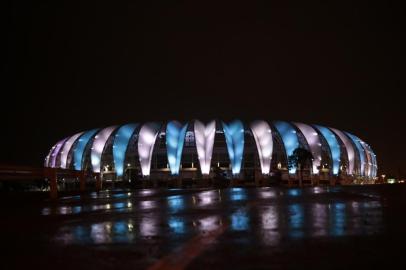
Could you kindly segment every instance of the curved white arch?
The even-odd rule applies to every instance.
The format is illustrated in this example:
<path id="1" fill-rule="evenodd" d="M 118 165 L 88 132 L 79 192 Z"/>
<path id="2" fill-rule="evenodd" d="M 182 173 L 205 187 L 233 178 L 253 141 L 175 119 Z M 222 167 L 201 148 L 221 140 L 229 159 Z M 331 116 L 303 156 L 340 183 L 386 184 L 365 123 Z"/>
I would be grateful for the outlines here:
<path id="1" fill-rule="evenodd" d="M 99 173 L 100 172 L 101 160 L 102 153 L 106 143 L 110 137 L 117 127 L 118 126 L 111 126 L 106 128 L 105 128 L 100 131 L 95 135 L 91 149 L 91 161 L 93 172 Z"/>
<path id="2" fill-rule="evenodd" d="M 322 157 L 321 156 L 322 154 L 322 150 L 320 138 L 317 132 L 314 128 L 309 125 L 301 123 L 298 123 L 294 122 L 293 124 L 297 127 L 304 136 L 309 146 L 311 152 L 313 156 L 312 166 L 313 168 L 313 174 L 317 174 L 319 173 L 319 169 L 317 168 L 320 166 Z"/>
<path id="3" fill-rule="evenodd" d="M 194 125 L 194 131 L 196 143 L 196 147 L 198 155 L 202 175 L 208 175 L 210 172 L 210 168 L 213 150 L 214 141 L 215 135 L 215 131 L 216 123 L 214 119 L 206 125 L 199 120 L 195 120 Z"/>
<path id="4" fill-rule="evenodd" d="M 361 140 L 360 142 L 363 149 L 365 153 L 366 160 L 365 167 L 365 176 L 370 177 L 371 175 L 372 164 L 371 155 L 369 151 L 365 145 L 365 143 Z"/>
<path id="5" fill-rule="evenodd" d="M 76 141 L 84 132 L 80 132 L 70 137 L 65 143 L 60 153 L 60 168 L 66 169 L 67 167 L 67 165 L 68 155 L 73 145 Z"/>
<path id="6" fill-rule="evenodd" d="M 57 157 L 58 156 L 60 152 L 62 147 L 65 143 L 68 138 L 65 138 L 57 143 L 55 148 L 52 154 L 51 153 L 50 162 L 50 167 L 54 168 L 56 167 L 56 163 Z"/>
<path id="7" fill-rule="evenodd" d="M 372 150 L 370 146 L 366 143 L 364 141 L 360 140 L 360 142 L 365 151 L 367 159 L 367 163 L 365 175 L 372 178 L 376 176 L 376 160 L 375 155 Z"/>
<path id="8" fill-rule="evenodd" d="M 144 124 L 141 128 L 139 133 L 138 146 L 138 151 L 141 168 L 143 176 L 149 176 L 150 174 L 151 160 L 154 147 L 158 133 L 160 128 L 160 124 L 151 122 Z"/>
<path id="9" fill-rule="evenodd" d="M 52 154 L 57 146 L 58 143 L 56 143 L 56 144 L 52 146 L 48 153 L 48 154 L 45 159 L 44 166 L 46 167 L 50 167 L 50 162 Z"/>
<path id="10" fill-rule="evenodd" d="M 328 128 L 331 130 L 338 136 L 343 143 L 346 149 L 348 159 L 349 163 L 348 165 L 347 172 L 348 174 L 352 175 L 354 174 L 355 166 L 355 150 L 353 145 L 348 137 L 341 131 L 334 128 Z"/>
<path id="11" fill-rule="evenodd" d="M 368 150 L 370 154 L 372 163 L 371 173 L 371 177 L 376 177 L 377 173 L 377 169 L 378 169 L 376 156 L 371 147 L 366 143 L 364 143 L 365 146 Z"/>
<path id="12" fill-rule="evenodd" d="M 269 174 L 270 170 L 272 156 L 273 148 L 272 132 L 269 125 L 266 121 L 258 120 L 251 123 L 250 127 L 254 136 L 259 156 L 260 163 L 261 167 L 261 172 L 266 175 Z"/>

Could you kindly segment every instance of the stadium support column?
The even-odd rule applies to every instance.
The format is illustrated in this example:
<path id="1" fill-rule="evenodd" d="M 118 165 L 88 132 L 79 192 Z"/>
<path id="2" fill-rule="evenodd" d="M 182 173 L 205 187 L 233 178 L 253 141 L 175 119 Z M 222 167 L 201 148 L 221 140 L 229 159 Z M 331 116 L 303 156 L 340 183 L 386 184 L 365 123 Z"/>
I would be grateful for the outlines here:
<path id="1" fill-rule="evenodd" d="M 96 176 L 96 191 L 100 191 L 102 188 L 102 182 L 100 173 L 97 173 Z"/>
<path id="2" fill-rule="evenodd" d="M 84 171 L 80 171 L 79 174 L 80 190 L 80 192 L 84 192 L 85 190 L 86 180 L 85 173 Z"/>
<path id="3" fill-rule="evenodd" d="M 57 169 L 52 168 L 47 171 L 47 176 L 49 180 L 50 188 L 50 198 L 53 199 L 57 199 L 58 195 L 57 184 Z"/>

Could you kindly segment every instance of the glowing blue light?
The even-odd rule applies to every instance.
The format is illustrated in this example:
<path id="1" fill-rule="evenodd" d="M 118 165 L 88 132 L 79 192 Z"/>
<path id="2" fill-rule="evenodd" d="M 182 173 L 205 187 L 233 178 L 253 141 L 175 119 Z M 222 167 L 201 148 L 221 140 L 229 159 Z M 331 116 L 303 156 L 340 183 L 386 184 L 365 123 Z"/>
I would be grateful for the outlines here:
<path id="1" fill-rule="evenodd" d="M 74 153 L 73 157 L 74 163 L 74 169 L 77 170 L 82 170 L 83 156 L 86 147 L 98 130 L 99 129 L 94 129 L 84 133 L 79 139 L 74 149 Z"/>
<path id="2" fill-rule="evenodd" d="M 232 169 L 232 173 L 235 175 L 240 173 L 242 161 L 244 146 L 244 129 L 243 124 L 240 120 L 236 120 L 228 124 L 222 123 L 225 136 L 227 147 L 228 153 L 230 158 Z"/>
<path id="3" fill-rule="evenodd" d="M 236 201 L 245 200 L 247 198 L 246 189 L 238 188 L 232 188 L 231 191 L 231 199 L 232 201 Z"/>
<path id="4" fill-rule="evenodd" d="M 128 124 L 119 128 L 115 136 L 115 138 L 113 144 L 113 157 L 115 169 L 117 176 L 121 177 L 124 173 L 124 168 L 125 156 L 128 146 L 130 140 L 138 124 Z"/>
<path id="5" fill-rule="evenodd" d="M 247 230 L 249 226 L 249 219 L 246 211 L 242 211 L 240 210 L 232 214 L 231 219 L 231 229 L 236 231 L 240 231 Z"/>
<path id="6" fill-rule="evenodd" d="M 187 129 L 187 124 L 183 126 L 177 121 L 172 121 L 167 124 L 166 133 L 166 141 L 167 153 L 168 161 L 172 176 L 173 175 L 178 175 L 179 173 L 181 159 L 184 142 L 185 137 Z"/>
<path id="7" fill-rule="evenodd" d="M 123 193 L 116 193 L 118 194 L 113 194 L 112 197 L 115 198 L 123 198 L 128 197 L 128 195 Z"/>
<path id="8" fill-rule="evenodd" d="M 358 151 L 359 156 L 361 165 L 360 168 L 360 172 L 361 176 L 364 176 L 365 174 L 365 155 L 364 150 L 361 144 L 361 140 L 357 137 L 347 132 L 344 132 L 348 135 L 355 145 Z"/>
<path id="9" fill-rule="evenodd" d="M 329 146 L 332 158 L 333 166 L 333 173 L 334 175 L 338 175 L 340 164 L 340 158 L 341 152 L 339 143 L 332 131 L 325 127 L 317 125 L 314 126 L 321 132 L 321 133 L 327 142 Z"/>
<path id="10" fill-rule="evenodd" d="M 346 205 L 343 203 L 335 203 L 334 206 L 331 211 L 332 211 L 332 221 L 333 223 L 331 227 L 331 234 L 334 236 L 341 236 L 345 234 L 346 220 L 346 210 L 345 212 Z"/>
<path id="11" fill-rule="evenodd" d="M 170 196 L 166 199 L 168 199 L 169 208 L 170 206 L 171 210 L 175 211 L 175 212 L 184 208 L 184 199 L 180 195 L 176 195 L 174 196 Z"/>
<path id="12" fill-rule="evenodd" d="M 125 208 L 127 206 L 125 204 L 121 202 L 118 202 L 113 204 L 114 208 L 118 209 L 122 208 Z"/>
<path id="13" fill-rule="evenodd" d="M 290 229 L 289 234 L 292 238 L 302 238 L 304 235 L 303 227 L 304 221 L 304 213 L 303 206 L 299 204 L 292 204 L 290 205 L 289 206 L 289 225 Z"/>
<path id="14" fill-rule="evenodd" d="M 119 222 L 114 223 L 113 228 L 115 233 L 118 234 L 122 234 L 127 233 L 128 229 L 128 227 L 127 223 L 123 221 L 119 221 Z"/>
<path id="15" fill-rule="evenodd" d="M 72 210 L 74 214 L 77 214 L 82 212 L 82 207 L 80 206 L 74 206 Z"/>
<path id="16" fill-rule="evenodd" d="M 185 231 L 184 221 L 179 218 L 173 217 L 171 217 L 168 222 L 169 223 L 169 227 L 176 233 L 184 233 Z"/>
<path id="17" fill-rule="evenodd" d="M 298 189 L 289 189 L 288 191 L 288 195 L 294 197 L 296 197 L 302 194 L 302 191 Z"/>
<path id="18" fill-rule="evenodd" d="M 277 121 L 273 123 L 275 124 L 274 125 L 281 137 L 284 145 L 287 157 L 287 158 L 292 155 L 295 149 L 299 147 L 299 143 L 296 131 L 292 125 L 286 122 L 281 121 Z M 291 166 L 293 167 L 289 170 L 289 173 L 293 174 L 295 173 L 297 168 L 295 166 Z"/>

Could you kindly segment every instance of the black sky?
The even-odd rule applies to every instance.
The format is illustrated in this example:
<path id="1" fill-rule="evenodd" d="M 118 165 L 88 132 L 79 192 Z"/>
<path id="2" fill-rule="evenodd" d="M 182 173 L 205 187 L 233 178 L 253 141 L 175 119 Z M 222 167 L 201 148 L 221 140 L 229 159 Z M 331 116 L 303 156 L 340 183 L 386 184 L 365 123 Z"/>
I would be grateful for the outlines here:
<path id="1" fill-rule="evenodd" d="M 393 3 L 384 0 L 377 5 L 359 1 L 327 3 L 303 1 L 299 4 L 287 1 L 265 2 L 245 1 L 139 1 L 39 1 L 12 1 L 4 4 L 5 20 L 4 42 L 7 46 L 2 63 L 2 116 L 1 163 L 40 166 L 48 150 L 57 140 L 81 130 L 121 123 L 171 119 L 185 120 L 218 118 L 228 120 L 235 118 L 250 120 L 259 118 L 273 120 L 289 120 L 321 124 L 352 132 L 370 144 L 377 155 L 381 172 L 406 175 L 405 104 L 402 92 L 404 84 L 404 9 Z"/>

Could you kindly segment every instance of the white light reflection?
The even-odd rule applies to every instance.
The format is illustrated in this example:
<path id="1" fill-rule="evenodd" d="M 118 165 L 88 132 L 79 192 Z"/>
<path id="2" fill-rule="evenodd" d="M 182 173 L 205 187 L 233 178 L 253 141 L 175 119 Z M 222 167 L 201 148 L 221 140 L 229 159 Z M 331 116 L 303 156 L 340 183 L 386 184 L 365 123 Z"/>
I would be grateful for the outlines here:
<path id="1" fill-rule="evenodd" d="M 221 225 L 221 221 L 219 216 L 212 216 L 204 218 L 203 218 L 198 221 L 199 227 L 198 227 L 200 231 L 204 232 L 211 231 L 218 229 Z"/>
<path id="2" fill-rule="evenodd" d="M 146 210 L 147 209 L 157 208 L 156 207 L 156 201 L 140 201 L 140 209 Z"/>
<path id="3" fill-rule="evenodd" d="M 202 206 L 206 206 L 212 204 L 214 202 L 216 194 L 217 196 L 218 194 L 218 193 L 214 191 L 206 191 L 199 194 L 198 195 L 198 205 Z"/>
<path id="4" fill-rule="evenodd" d="M 313 193 L 316 194 L 324 193 L 325 191 L 323 188 L 319 187 L 314 187 L 313 189 Z"/>
<path id="5" fill-rule="evenodd" d="M 41 212 L 42 215 L 50 215 L 51 213 L 51 209 L 48 207 L 44 208 L 43 208 Z"/>
<path id="6" fill-rule="evenodd" d="M 112 225 L 111 222 L 106 222 L 104 223 L 100 223 L 91 225 L 91 231 L 90 236 L 94 243 L 99 244 L 103 244 L 110 243 L 111 241 L 111 229 Z"/>
<path id="7" fill-rule="evenodd" d="M 326 236 L 327 234 L 329 210 L 327 204 L 316 203 L 312 205 L 312 210 L 311 208 L 312 214 L 313 224 L 312 235 L 317 237 L 322 236 Z"/>
<path id="8" fill-rule="evenodd" d="M 152 217 L 143 217 L 140 223 L 140 235 L 144 237 L 149 237 L 157 235 L 158 231 L 158 227 L 156 219 Z"/>
<path id="9" fill-rule="evenodd" d="M 278 195 L 277 194 L 274 190 L 267 190 L 261 189 L 259 194 L 260 198 L 265 199 L 274 198 Z"/>
<path id="10" fill-rule="evenodd" d="M 151 190 L 142 190 L 138 193 L 140 193 L 140 195 L 147 196 L 153 194 L 153 191 Z"/>
<path id="11" fill-rule="evenodd" d="M 278 227 L 278 223 L 279 219 L 278 214 L 276 207 L 277 206 L 267 206 L 261 213 L 262 234 L 263 236 L 262 241 L 267 245 L 271 245 L 273 246 L 278 244 L 280 240 L 280 233 L 277 231 Z"/>
<path id="12" fill-rule="evenodd" d="M 72 208 L 67 206 L 63 206 L 59 208 L 58 214 L 62 215 L 71 214 L 72 212 Z"/>

